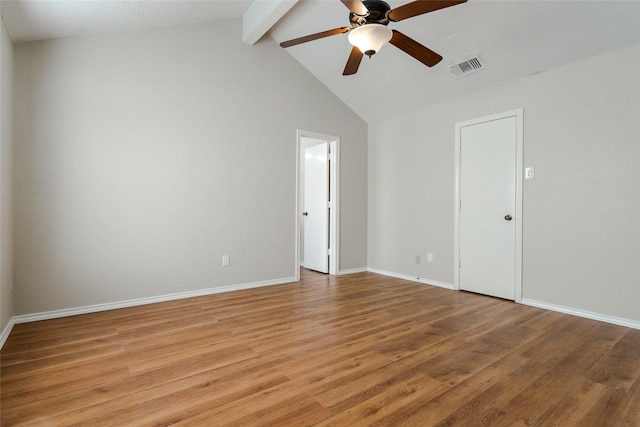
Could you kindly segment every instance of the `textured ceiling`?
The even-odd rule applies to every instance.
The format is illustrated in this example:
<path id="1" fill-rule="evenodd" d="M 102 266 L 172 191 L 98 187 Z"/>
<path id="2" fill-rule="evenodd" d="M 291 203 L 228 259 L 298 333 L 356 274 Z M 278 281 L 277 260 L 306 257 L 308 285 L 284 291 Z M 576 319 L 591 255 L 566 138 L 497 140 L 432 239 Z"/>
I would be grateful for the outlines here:
<path id="1" fill-rule="evenodd" d="M 342 73 L 350 50 L 346 33 L 288 48 L 288 52 L 364 119 L 371 122 L 416 106 L 498 85 L 504 82 L 553 68 L 621 47 L 640 43 L 640 1 L 502 1 L 470 0 L 466 3 L 394 23 L 390 25 L 442 55 L 445 59 L 433 68 L 428 68 L 392 45 L 386 45 L 370 59 L 364 57 L 357 75 L 344 77 Z M 337 1 L 301 1 L 270 33 L 277 42 L 328 29 L 348 25 L 348 10 Z M 452 78 L 448 67 L 474 54 L 479 54 L 486 68 L 458 79 Z M 408 1 L 388 0 L 392 8 Z"/>
<path id="2" fill-rule="evenodd" d="M 148 28 L 235 18 L 240 18 L 254 1 L 246 0 L 124 0 L 2 0 L 2 16 L 8 31 L 14 43 L 54 38 Z"/>
<path id="3" fill-rule="evenodd" d="M 433 68 L 428 68 L 391 45 L 386 45 L 370 59 L 364 58 L 357 75 L 344 77 L 342 72 L 350 50 L 346 33 L 285 49 L 300 63 L 365 120 L 371 122 L 422 105 L 480 90 L 619 48 L 640 43 L 640 0 L 550 0 L 470 0 L 462 4 L 395 23 L 390 25 L 442 55 L 445 59 Z M 14 43 L 34 40 L 238 18 L 242 17 L 253 1 L 231 0 L 164 0 L 78 1 L 2 0 L 2 16 Z M 270 30 L 270 36 L 278 42 L 337 27 L 348 26 L 348 11 L 339 0 L 302 0 Z M 459 79 L 452 79 L 448 67 L 475 54 L 481 56 L 486 68 Z M 387 0 L 392 8 L 406 3 L 410 0 Z"/>

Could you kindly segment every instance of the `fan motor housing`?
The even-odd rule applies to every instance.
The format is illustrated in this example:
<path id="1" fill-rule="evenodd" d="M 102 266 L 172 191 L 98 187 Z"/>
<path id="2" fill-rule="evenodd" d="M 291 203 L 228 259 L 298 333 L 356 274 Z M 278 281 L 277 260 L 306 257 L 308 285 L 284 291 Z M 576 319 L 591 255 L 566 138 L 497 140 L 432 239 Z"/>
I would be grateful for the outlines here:
<path id="1" fill-rule="evenodd" d="M 350 12 L 349 19 L 352 27 L 355 28 L 367 24 L 375 23 L 387 26 L 389 22 L 388 14 L 391 9 L 390 5 L 384 1 L 380 0 L 363 0 L 362 2 L 369 11 L 368 15 L 362 16 Z"/>

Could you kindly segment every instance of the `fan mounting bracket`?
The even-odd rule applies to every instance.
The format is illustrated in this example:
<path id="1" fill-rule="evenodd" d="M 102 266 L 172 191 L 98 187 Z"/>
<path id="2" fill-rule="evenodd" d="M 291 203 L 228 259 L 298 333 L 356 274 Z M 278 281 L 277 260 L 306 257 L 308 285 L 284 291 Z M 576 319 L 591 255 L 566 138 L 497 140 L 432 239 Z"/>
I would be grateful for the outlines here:
<path id="1" fill-rule="evenodd" d="M 363 16 L 350 12 L 349 16 L 349 20 L 353 29 L 363 25 L 375 23 L 387 26 L 390 21 L 388 15 L 391 10 L 390 5 L 384 1 L 380 0 L 363 0 L 362 2 L 368 10 L 368 14 Z"/>

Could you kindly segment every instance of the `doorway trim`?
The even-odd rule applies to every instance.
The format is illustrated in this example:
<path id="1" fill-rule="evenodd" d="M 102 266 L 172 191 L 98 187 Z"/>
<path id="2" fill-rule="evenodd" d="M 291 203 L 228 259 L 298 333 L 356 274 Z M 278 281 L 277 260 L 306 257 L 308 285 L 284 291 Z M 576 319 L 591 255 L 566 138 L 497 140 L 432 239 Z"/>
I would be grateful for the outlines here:
<path id="1" fill-rule="evenodd" d="M 454 289 L 460 290 L 460 214 L 459 210 L 461 205 L 460 181 L 461 165 L 461 129 L 466 126 L 512 117 L 516 117 L 516 176 L 515 189 L 516 193 L 515 202 L 515 285 L 515 302 L 522 303 L 522 275 L 523 253 L 522 249 L 523 233 L 523 179 L 524 175 L 523 158 L 523 107 L 514 110 L 456 123 L 455 128 L 455 163 L 454 168 L 455 174 L 454 178 L 455 192 L 454 219 Z"/>
<path id="2" fill-rule="evenodd" d="M 340 149 L 340 138 L 337 136 L 314 132 L 301 129 L 297 129 L 296 142 L 296 169 L 295 236 L 295 280 L 300 281 L 300 255 L 301 247 L 300 243 L 303 206 L 303 199 L 300 194 L 301 168 L 302 138 L 310 138 L 324 141 L 328 143 L 330 154 L 330 159 L 329 178 L 330 182 L 329 191 L 329 197 L 331 202 L 329 220 L 329 275 L 339 275 L 339 201 L 340 179 L 339 175 Z"/>

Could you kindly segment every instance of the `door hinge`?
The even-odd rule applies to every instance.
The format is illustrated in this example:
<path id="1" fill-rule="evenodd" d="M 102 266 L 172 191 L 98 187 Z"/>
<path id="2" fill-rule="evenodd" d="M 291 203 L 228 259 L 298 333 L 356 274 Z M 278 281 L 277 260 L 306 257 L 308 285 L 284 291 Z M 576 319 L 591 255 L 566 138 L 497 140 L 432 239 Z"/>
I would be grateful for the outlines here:
<path id="1" fill-rule="evenodd" d="M 327 250 L 327 256 L 331 256 L 331 250 L 329 247 Z"/>
<path id="2" fill-rule="evenodd" d="M 327 207 L 330 208 L 332 208 L 332 202 L 330 201 L 327 202 Z"/>

